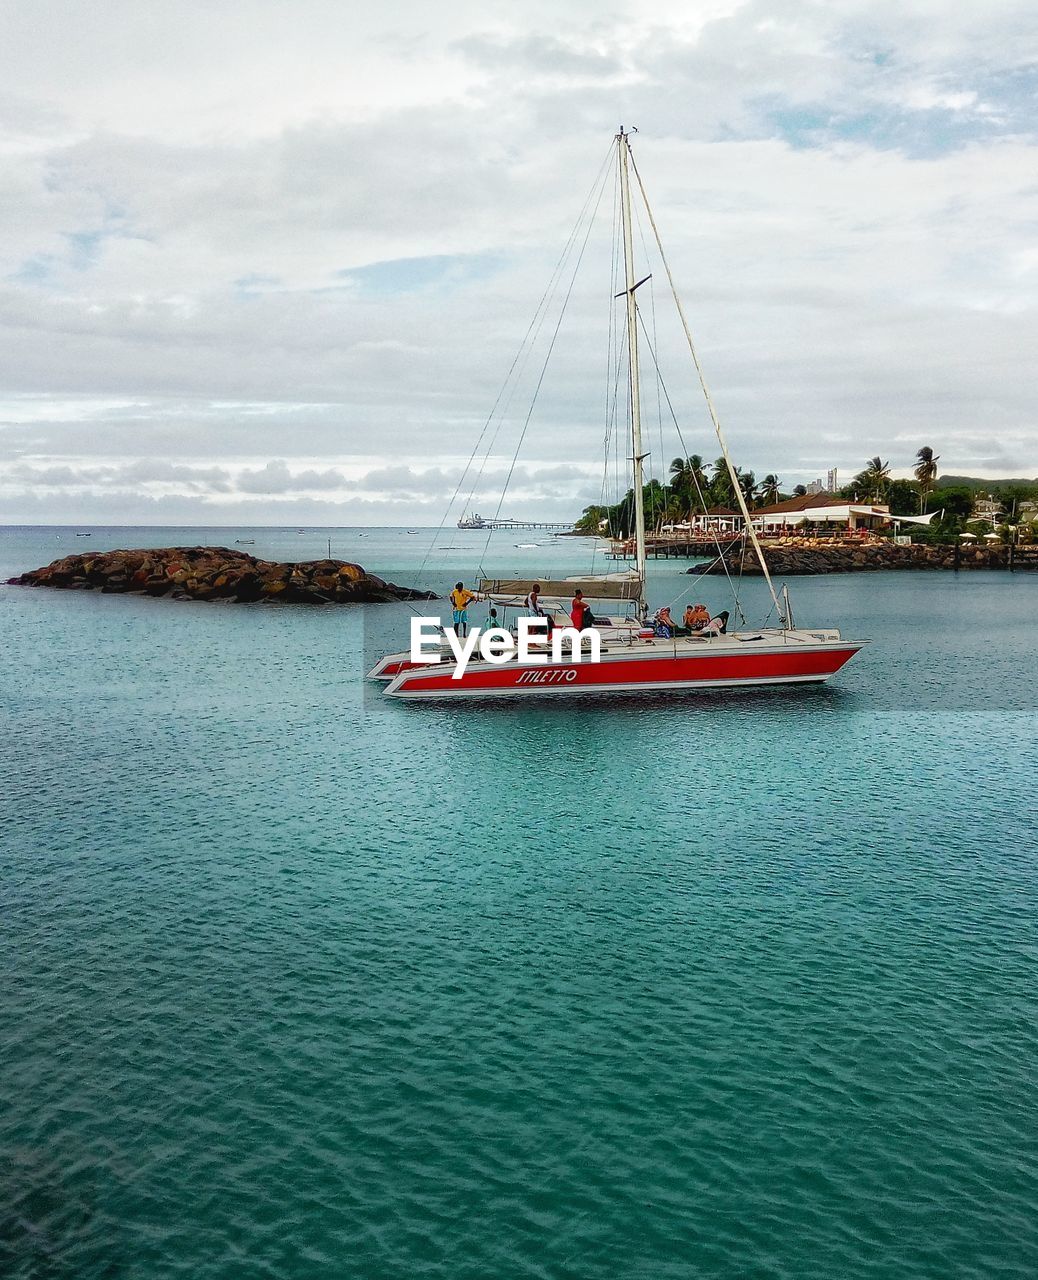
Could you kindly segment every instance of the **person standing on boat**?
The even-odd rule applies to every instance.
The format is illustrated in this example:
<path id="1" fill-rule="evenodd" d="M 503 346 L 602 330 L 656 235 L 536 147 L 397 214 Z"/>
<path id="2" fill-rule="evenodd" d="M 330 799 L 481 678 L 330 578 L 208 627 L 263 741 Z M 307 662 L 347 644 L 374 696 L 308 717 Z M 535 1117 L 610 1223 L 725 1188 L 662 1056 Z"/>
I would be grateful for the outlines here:
<path id="1" fill-rule="evenodd" d="M 532 616 L 546 619 L 546 634 L 551 634 L 553 624 L 551 617 L 540 604 L 540 584 L 535 581 L 525 600 L 525 605 Z"/>
<path id="2" fill-rule="evenodd" d="M 570 618 L 573 627 L 578 630 L 583 629 L 586 624 L 585 620 L 591 612 L 584 600 L 582 591 L 577 588 L 571 603 Z"/>
<path id="3" fill-rule="evenodd" d="M 464 586 L 463 582 L 458 581 L 449 596 L 452 606 L 452 619 L 454 628 L 458 635 L 463 638 L 467 636 L 468 626 L 467 605 L 478 597 L 473 593 L 468 591 Z"/>

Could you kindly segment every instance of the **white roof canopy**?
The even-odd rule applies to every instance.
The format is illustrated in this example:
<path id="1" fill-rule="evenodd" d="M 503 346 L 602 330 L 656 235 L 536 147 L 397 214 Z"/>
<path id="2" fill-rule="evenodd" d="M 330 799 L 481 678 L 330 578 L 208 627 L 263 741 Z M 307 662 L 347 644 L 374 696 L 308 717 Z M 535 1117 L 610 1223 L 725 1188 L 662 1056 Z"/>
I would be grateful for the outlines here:
<path id="1" fill-rule="evenodd" d="M 891 518 L 896 524 L 905 523 L 920 525 L 929 525 L 938 514 L 937 512 L 932 512 L 928 514 L 917 516 L 891 516 Z"/>

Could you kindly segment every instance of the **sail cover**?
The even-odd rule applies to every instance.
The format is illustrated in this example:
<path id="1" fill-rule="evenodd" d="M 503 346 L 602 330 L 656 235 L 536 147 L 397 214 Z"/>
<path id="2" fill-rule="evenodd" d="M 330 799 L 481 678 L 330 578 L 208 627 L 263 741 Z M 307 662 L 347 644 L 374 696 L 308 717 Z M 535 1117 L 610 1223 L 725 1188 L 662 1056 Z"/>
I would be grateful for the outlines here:
<path id="1" fill-rule="evenodd" d="M 535 583 L 540 585 L 540 598 L 545 601 L 570 601 L 578 588 L 589 600 L 638 601 L 641 595 L 641 578 L 636 574 L 625 573 L 595 577 L 577 577 L 558 580 L 538 579 L 480 579 L 479 592 L 498 604 L 521 606 Z"/>

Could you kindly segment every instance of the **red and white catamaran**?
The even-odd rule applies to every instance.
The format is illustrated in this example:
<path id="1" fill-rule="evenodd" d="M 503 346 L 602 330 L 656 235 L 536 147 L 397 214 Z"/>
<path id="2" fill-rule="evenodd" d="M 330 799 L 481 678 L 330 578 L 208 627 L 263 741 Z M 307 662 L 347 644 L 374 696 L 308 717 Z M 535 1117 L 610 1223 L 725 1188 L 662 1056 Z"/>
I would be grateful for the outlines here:
<path id="1" fill-rule="evenodd" d="M 568 625 L 569 601 L 579 587 L 585 598 L 608 611 L 601 617 L 595 608 L 595 627 L 601 639 L 599 661 L 557 660 L 546 652 L 500 663 L 474 660 L 459 665 L 445 641 L 432 663 L 415 663 L 409 650 L 385 656 L 368 674 L 370 679 L 387 681 L 387 697 L 423 700 L 611 695 L 637 693 L 682 693 L 690 690 L 825 682 L 862 648 L 864 641 L 847 641 L 834 627 L 802 628 L 794 626 L 787 591 L 777 594 L 701 369 L 683 310 L 630 148 L 629 135 L 622 129 L 615 139 L 621 202 L 625 283 L 626 310 L 628 389 L 632 453 L 636 568 L 633 573 L 566 579 L 541 584 L 540 605 L 560 625 Z M 647 623 L 645 519 L 643 493 L 645 457 L 641 427 L 637 288 L 646 281 L 635 277 L 630 189 L 630 171 L 634 172 L 684 332 L 745 525 L 746 535 L 760 564 L 779 626 L 717 634 L 661 635 Z M 491 603 L 522 612 L 534 580 L 481 580 L 479 593 Z"/>

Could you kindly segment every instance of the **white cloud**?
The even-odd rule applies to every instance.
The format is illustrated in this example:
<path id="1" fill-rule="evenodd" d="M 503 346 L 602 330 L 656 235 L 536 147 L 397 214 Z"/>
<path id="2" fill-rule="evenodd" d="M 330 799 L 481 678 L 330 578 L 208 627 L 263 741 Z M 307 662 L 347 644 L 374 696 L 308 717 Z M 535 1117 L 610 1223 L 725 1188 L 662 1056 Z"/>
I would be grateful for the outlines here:
<path id="1" fill-rule="evenodd" d="M 218 502 L 275 513 L 278 502 L 325 501 L 364 517 L 413 519 L 445 501 L 493 402 L 576 212 L 619 120 L 642 128 L 636 147 L 716 396 L 740 461 L 796 480 L 880 452 L 907 465 L 919 443 L 932 443 L 956 472 L 992 466 L 1038 473 L 1031 352 L 1035 345 L 1033 64 L 1035 13 L 1016 0 L 985 0 L 953 12 L 936 0 L 846 0 L 838 5 L 739 3 L 655 4 L 622 16 L 538 0 L 521 8 L 454 0 L 435 9 L 401 2 L 389 14 L 306 0 L 291 8 L 257 0 L 214 6 L 115 3 L 89 10 L 43 0 L 13 13 L 0 55 L 6 136 L 0 186 L 0 480 L 8 511 L 60 512 L 69 491 L 123 511 L 136 499 L 193 502 L 201 518 Z M 604 417 L 605 284 L 576 296 L 534 415 L 512 494 L 532 512 L 564 514 L 595 489 Z M 678 335 L 661 339 L 662 362 L 691 449 L 711 454 L 705 414 L 689 388 Z M 502 477 L 540 365 L 533 361 L 485 475 Z M 679 451 L 651 425 L 655 464 Z M 662 334 L 662 280 L 653 284 Z"/>

